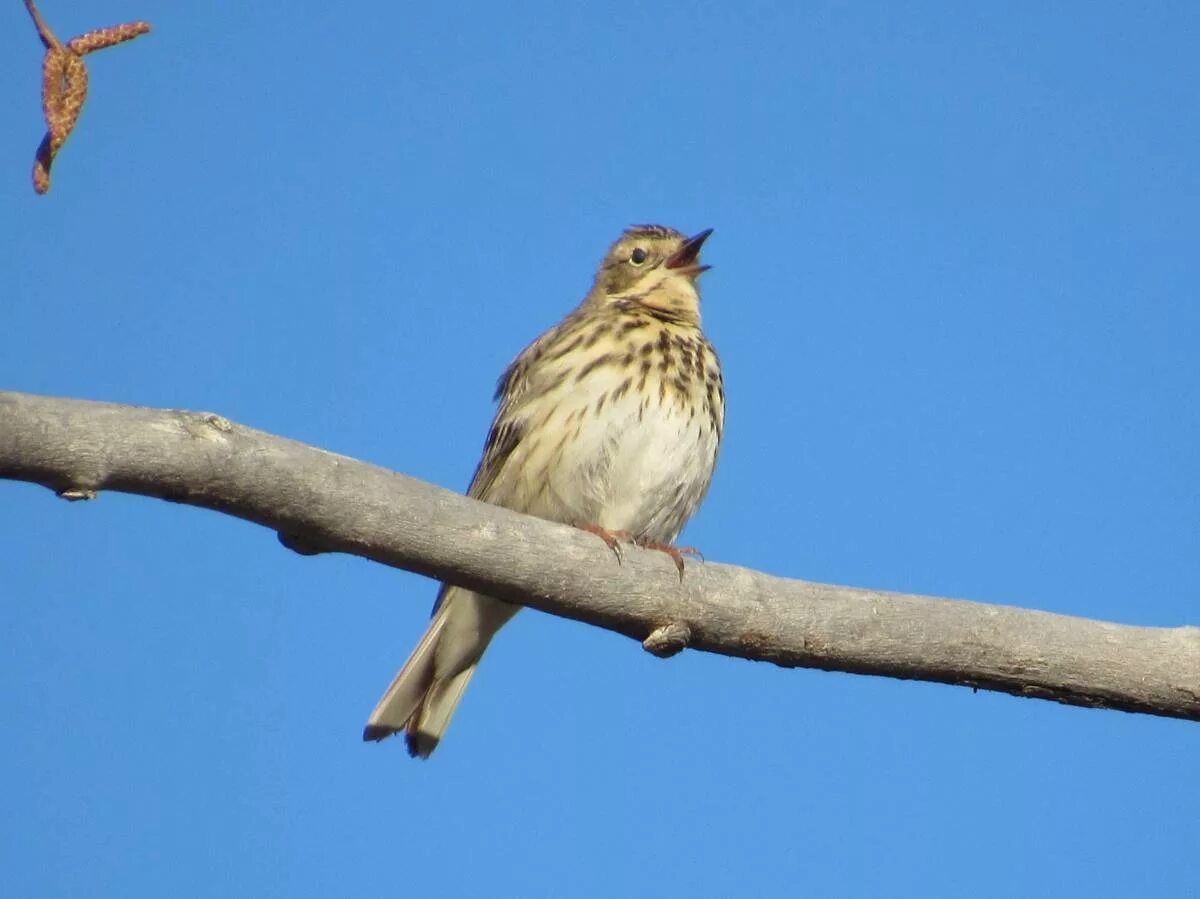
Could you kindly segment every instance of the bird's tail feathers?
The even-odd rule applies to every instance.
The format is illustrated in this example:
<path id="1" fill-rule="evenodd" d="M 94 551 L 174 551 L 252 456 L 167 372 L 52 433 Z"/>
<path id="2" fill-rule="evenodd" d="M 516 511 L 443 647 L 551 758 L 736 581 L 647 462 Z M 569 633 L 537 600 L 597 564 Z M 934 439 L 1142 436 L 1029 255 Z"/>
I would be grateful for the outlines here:
<path id="1" fill-rule="evenodd" d="M 434 682 L 437 644 L 446 624 L 447 616 L 439 610 L 409 658 L 397 674 L 373 710 L 363 731 L 363 741 L 380 741 L 404 729 L 417 712 Z"/>
<path id="2" fill-rule="evenodd" d="M 416 712 L 409 720 L 405 730 L 406 747 L 412 757 L 428 758 L 440 741 L 471 678 L 477 669 L 477 665 L 472 665 L 451 678 L 435 681 L 430 687 Z"/>
<path id="3" fill-rule="evenodd" d="M 363 740 L 378 741 L 404 730 L 409 754 L 427 758 L 438 745 L 486 647 L 499 628 L 514 615 L 518 607 L 456 587 L 447 586 L 443 591 L 428 629 L 371 714 L 363 733 Z"/>

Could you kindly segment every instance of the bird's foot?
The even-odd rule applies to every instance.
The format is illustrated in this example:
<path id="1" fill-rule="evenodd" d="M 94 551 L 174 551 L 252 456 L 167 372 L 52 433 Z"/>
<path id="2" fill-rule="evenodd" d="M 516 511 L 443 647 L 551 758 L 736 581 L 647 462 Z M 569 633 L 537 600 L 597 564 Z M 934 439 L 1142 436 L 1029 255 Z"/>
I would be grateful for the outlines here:
<path id="1" fill-rule="evenodd" d="M 595 524 L 578 524 L 577 528 L 601 538 L 615 556 L 619 565 L 623 560 L 623 554 L 620 544 L 621 540 L 633 542 L 633 537 L 628 531 L 610 531 Z"/>
<path id="2" fill-rule="evenodd" d="M 643 538 L 634 538 L 633 542 L 640 547 L 665 553 L 673 560 L 678 570 L 681 582 L 684 574 L 684 558 L 688 556 L 697 557 L 703 561 L 703 557 L 699 550 L 691 546 L 677 547 L 672 544 L 641 537 Z"/>
<path id="3" fill-rule="evenodd" d="M 626 530 L 611 531 L 594 524 L 579 524 L 579 529 L 600 537 L 614 554 L 620 564 L 624 560 L 620 542 L 628 542 L 645 549 L 662 552 L 670 556 L 678 570 L 681 581 L 684 573 L 684 557 L 696 557 L 704 560 L 699 550 L 692 546 L 678 547 L 671 544 L 636 535 Z"/>

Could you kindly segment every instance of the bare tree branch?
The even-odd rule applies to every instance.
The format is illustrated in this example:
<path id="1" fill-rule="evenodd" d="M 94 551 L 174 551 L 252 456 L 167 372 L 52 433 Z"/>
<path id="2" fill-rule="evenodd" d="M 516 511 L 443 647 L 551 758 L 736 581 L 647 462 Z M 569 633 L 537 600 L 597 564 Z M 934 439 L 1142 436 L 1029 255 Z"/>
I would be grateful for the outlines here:
<path id="1" fill-rule="evenodd" d="M 1003 606 L 816 584 L 714 563 L 689 563 L 682 583 L 669 557 L 629 546 L 620 565 L 602 541 L 581 531 L 494 507 L 368 464 L 235 424 L 219 416 L 0 392 L 0 477 L 39 483 L 70 499 L 90 498 L 103 489 L 127 492 L 213 509 L 275 529 L 299 552 L 339 551 L 451 581 L 560 616 L 587 622 L 642 640 L 646 650 L 665 657 L 686 647 L 782 665 L 943 682 L 1078 705 L 1200 720 L 1200 627 L 1134 627 Z"/>

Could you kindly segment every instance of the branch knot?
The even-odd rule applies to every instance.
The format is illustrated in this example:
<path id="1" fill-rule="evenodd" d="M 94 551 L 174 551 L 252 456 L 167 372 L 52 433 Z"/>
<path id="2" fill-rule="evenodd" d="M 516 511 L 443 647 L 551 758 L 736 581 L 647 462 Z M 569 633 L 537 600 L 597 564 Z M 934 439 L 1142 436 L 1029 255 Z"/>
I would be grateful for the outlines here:
<path id="1" fill-rule="evenodd" d="M 691 641 L 691 631 L 689 626 L 682 622 L 673 622 L 657 628 L 646 637 L 642 644 L 643 648 L 648 652 L 660 658 L 667 658 L 677 654 L 687 647 Z"/>

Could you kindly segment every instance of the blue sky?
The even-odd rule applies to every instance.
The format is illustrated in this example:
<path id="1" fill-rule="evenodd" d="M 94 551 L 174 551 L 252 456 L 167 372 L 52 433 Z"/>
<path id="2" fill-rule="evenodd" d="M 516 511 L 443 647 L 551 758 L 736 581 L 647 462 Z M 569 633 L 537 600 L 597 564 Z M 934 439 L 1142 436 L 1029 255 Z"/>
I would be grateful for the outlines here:
<path id="1" fill-rule="evenodd" d="M 1141 625 L 1200 624 L 1199 401 L 1200 159 L 1200 8 L 1193 4 L 713 3 L 638 4 L 124 4 L 45 4 L 59 36 L 144 16 L 155 33 L 91 58 L 91 96 L 43 199 L 32 195 L 27 172 L 39 137 L 39 45 L 15 3 L 1 32 L 0 246 L 5 315 L 0 337 L 0 388 L 205 410 L 462 490 L 490 422 L 493 381 L 511 356 L 579 301 L 607 244 L 631 221 L 716 231 L 706 247 L 705 324 L 724 361 L 729 401 L 726 440 L 711 495 L 684 537 L 712 559 L 822 581 L 1006 603 Z M 1070 708 L 947 687 L 778 668 L 692 653 L 662 663 L 621 637 L 533 613 L 521 614 L 492 647 L 442 747 L 429 763 L 410 762 L 399 743 L 360 744 L 363 720 L 423 629 L 436 588 L 424 579 L 347 557 L 302 558 L 281 549 L 270 532 L 212 513 L 114 494 L 72 506 L 31 485 L 0 484 L 0 729 L 0 862 L 10 895 L 332 896 L 372 890 L 461 895 L 721 895 L 775 891 L 851 896 L 1182 895 L 1195 888 L 1200 727 L 1191 723 Z"/>

